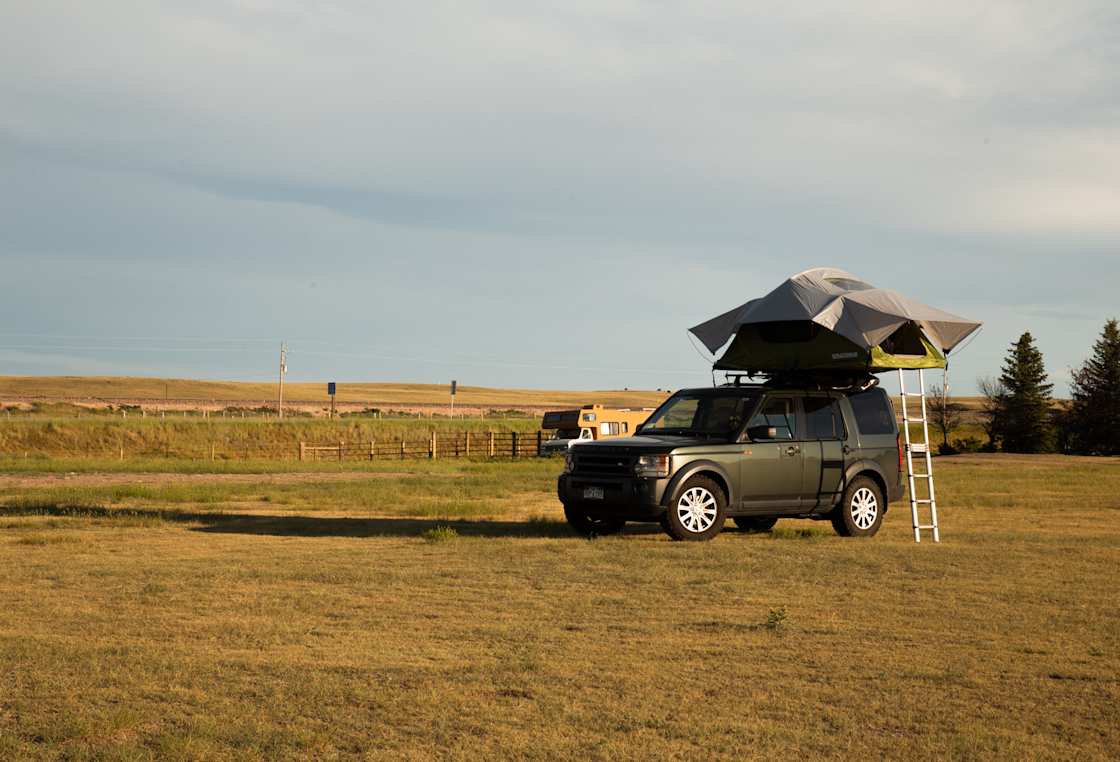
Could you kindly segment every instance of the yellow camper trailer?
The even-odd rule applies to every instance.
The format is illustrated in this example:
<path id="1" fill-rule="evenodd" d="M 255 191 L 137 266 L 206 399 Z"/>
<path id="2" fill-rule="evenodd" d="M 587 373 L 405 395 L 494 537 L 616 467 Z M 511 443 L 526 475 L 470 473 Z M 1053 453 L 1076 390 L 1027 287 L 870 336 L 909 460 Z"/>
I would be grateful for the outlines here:
<path id="1" fill-rule="evenodd" d="M 553 436 L 542 444 L 540 454 L 544 456 L 565 452 L 567 448 L 581 441 L 590 441 L 632 435 L 638 426 L 646 420 L 655 408 L 607 408 L 599 404 L 589 404 L 579 409 L 545 412 L 542 422 L 542 430 L 554 430 Z"/>

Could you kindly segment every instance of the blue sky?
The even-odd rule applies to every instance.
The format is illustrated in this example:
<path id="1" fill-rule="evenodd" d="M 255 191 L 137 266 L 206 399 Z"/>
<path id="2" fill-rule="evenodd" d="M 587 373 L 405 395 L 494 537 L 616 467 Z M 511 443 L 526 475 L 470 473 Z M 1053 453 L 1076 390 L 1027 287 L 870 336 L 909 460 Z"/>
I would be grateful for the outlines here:
<path id="1" fill-rule="evenodd" d="M 685 334 L 687 327 L 760 294 L 807 266 L 835 266 L 987 325 L 953 363 L 953 385 L 970 392 L 977 376 L 996 373 L 1007 345 L 1025 329 L 1034 332 L 1060 394 L 1107 319 L 1120 311 L 1120 11 L 1114 3 L 880 3 L 604 2 L 533 3 L 207 2 L 4 3 L 0 28 L 0 374 L 122 374 L 244 379 L 272 378 L 279 341 L 289 341 L 291 379 L 401 381 L 557 388 L 675 387 L 709 381 L 708 366 Z"/>

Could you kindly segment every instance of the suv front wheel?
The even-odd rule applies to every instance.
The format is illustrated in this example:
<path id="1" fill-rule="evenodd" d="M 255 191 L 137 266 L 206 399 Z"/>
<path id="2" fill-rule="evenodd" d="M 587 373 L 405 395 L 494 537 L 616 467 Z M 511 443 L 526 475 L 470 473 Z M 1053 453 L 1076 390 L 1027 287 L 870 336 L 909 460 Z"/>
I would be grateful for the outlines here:
<path id="1" fill-rule="evenodd" d="M 881 525 L 886 504 L 880 487 L 872 478 L 860 476 L 853 479 L 846 488 L 841 503 L 832 512 L 831 519 L 834 529 L 841 537 L 870 537 L 877 533 Z"/>
<path id="2" fill-rule="evenodd" d="M 662 527 L 674 540 L 685 541 L 701 541 L 710 540 L 722 530 L 726 515 L 726 497 L 718 485 L 710 479 L 702 476 L 695 476 L 685 481 L 677 491 L 662 520 Z"/>

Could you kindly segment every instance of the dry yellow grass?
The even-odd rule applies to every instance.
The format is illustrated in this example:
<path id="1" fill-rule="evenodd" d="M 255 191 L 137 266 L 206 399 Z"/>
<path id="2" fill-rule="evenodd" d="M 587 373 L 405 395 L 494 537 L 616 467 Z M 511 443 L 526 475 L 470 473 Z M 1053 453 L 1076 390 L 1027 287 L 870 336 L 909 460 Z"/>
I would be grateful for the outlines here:
<path id="1" fill-rule="evenodd" d="M 556 463 L 416 465 L 408 475 L 318 484 L 211 485 L 212 492 L 7 489 L 0 521 L 0 758 L 207 759 L 483 759 L 700 759 L 787 758 L 998 759 L 1113 758 L 1120 741 L 1115 709 L 1120 695 L 1120 604 L 1115 579 L 1120 560 L 1120 462 L 1056 457 L 971 456 L 937 461 L 944 543 L 913 545 L 906 508 L 895 505 L 878 537 L 865 542 L 836 538 L 820 523 L 781 521 L 774 536 L 727 531 L 711 544 L 675 544 L 645 527 L 593 543 L 567 536 L 551 489 Z"/>
<path id="2" fill-rule="evenodd" d="M 0 377 L 0 399 L 34 398 L 65 399 L 162 400 L 166 398 L 181 401 L 257 402 L 275 400 L 276 383 L 266 383 L 126 377 Z M 527 389 L 500 389 L 459 385 L 455 403 L 464 407 L 488 408 L 547 407 L 572 407 L 593 402 L 613 406 L 649 406 L 659 404 L 668 394 L 642 390 L 558 391 Z M 449 403 L 449 390 L 446 384 L 350 383 L 339 379 L 337 401 L 341 403 L 365 403 L 385 406 L 442 405 Z M 329 402 L 325 383 L 285 383 L 285 398 L 291 401 Z"/>

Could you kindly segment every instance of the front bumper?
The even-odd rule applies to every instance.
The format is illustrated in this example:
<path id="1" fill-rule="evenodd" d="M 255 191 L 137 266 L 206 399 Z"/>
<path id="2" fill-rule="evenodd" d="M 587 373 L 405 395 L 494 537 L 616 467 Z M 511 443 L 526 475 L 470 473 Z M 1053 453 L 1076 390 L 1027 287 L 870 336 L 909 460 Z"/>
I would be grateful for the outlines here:
<path id="1" fill-rule="evenodd" d="M 661 501 L 669 479 L 631 478 L 599 478 L 576 474 L 562 474 L 558 479 L 557 490 L 560 501 L 567 507 L 577 507 L 591 515 L 611 516 L 636 521 L 658 520 L 666 511 Z M 602 489 L 603 499 L 585 499 L 585 491 L 588 487 Z"/>

